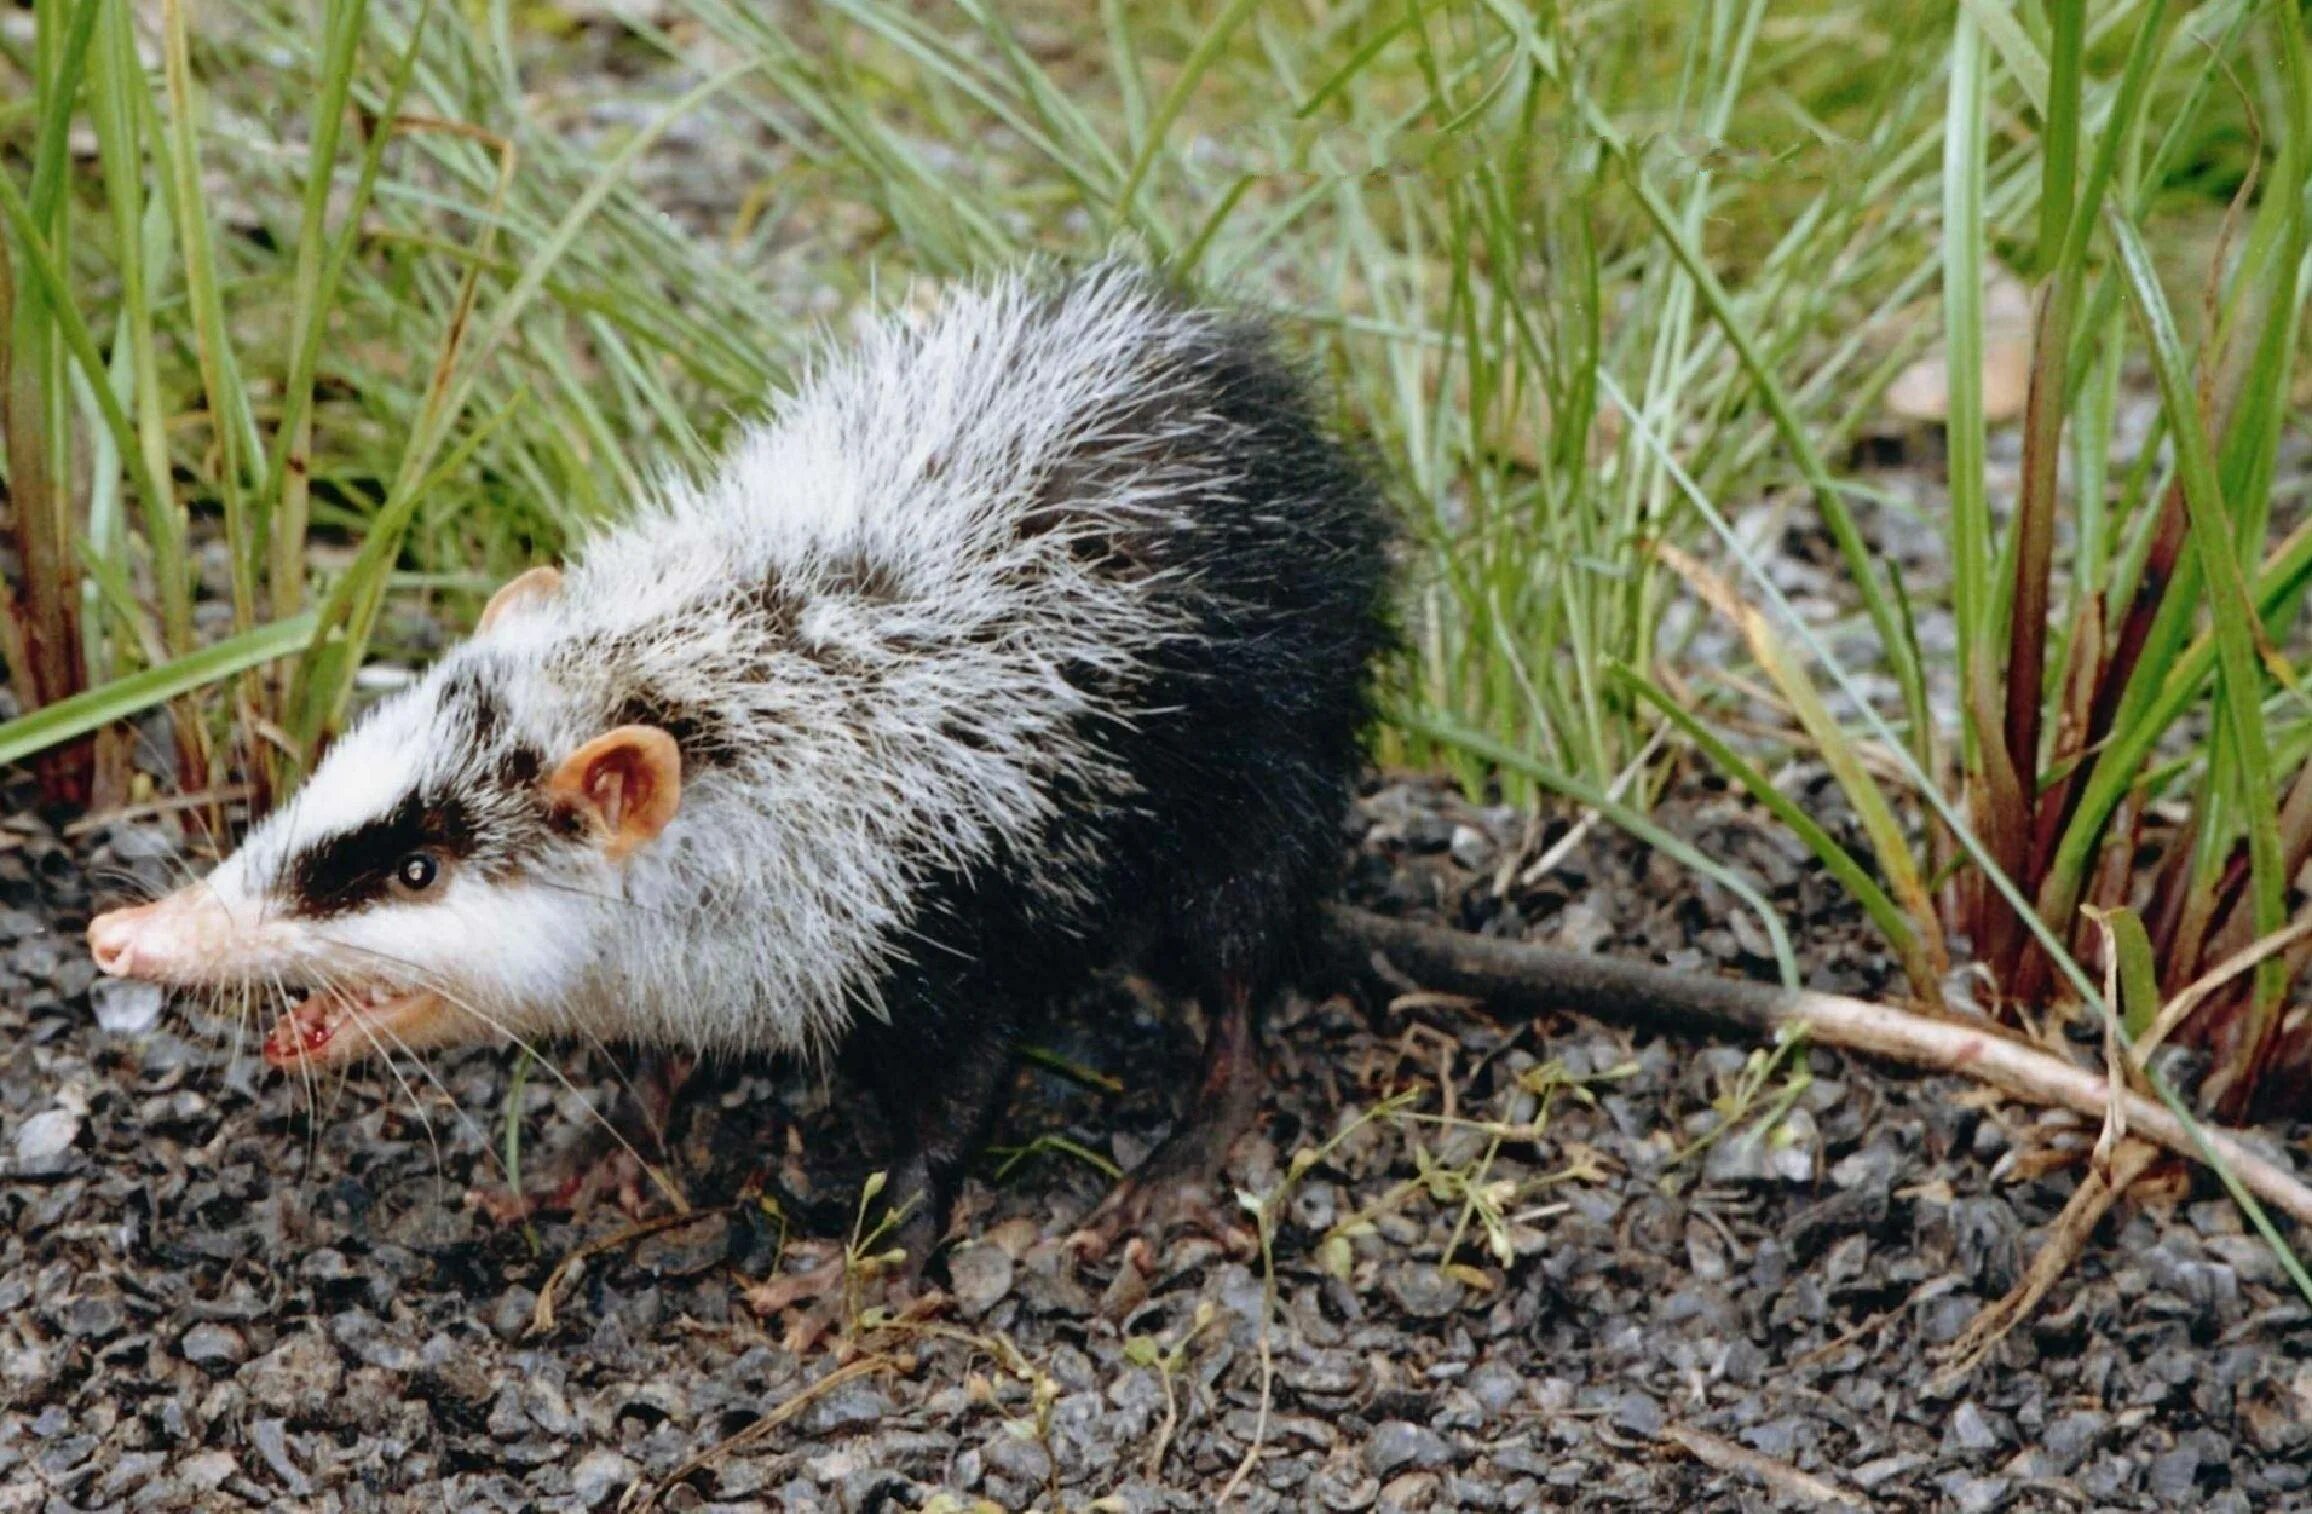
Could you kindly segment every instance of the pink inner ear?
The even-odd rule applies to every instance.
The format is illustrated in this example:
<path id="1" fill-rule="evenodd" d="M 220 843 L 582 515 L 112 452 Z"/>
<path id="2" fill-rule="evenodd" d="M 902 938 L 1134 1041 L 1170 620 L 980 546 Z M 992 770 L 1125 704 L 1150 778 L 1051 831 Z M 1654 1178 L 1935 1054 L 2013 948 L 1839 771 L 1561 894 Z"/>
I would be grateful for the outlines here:
<path id="1" fill-rule="evenodd" d="M 590 798 L 610 830 L 616 832 L 621 825 L 626 809 L 627 790 L 632 782 L 625 757 L 618 754 L 598 764 L 589 776 L 588 790 Z"/>

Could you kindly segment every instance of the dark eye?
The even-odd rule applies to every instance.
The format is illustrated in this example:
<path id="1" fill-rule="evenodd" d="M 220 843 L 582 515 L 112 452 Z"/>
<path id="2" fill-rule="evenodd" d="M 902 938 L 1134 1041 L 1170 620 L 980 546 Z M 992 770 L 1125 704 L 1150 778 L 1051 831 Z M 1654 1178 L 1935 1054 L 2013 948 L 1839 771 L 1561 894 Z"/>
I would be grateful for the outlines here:
<path id="1" fill-rule="evenodd" d="M 431 854 L 422 851 L 408 854 L 396 866 L 396 881 L 402 889 L 408 892 L 424 891 L 435 882 L 439 873 L 439 864 Z"/>

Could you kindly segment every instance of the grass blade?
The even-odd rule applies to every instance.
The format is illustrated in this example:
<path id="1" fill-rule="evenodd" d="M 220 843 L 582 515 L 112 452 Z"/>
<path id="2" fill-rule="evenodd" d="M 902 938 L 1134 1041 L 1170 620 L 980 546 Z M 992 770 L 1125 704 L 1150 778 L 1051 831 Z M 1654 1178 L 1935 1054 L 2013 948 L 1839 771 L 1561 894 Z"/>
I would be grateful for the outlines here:
<path id="1" fill-rule="evenodd" d="M 308 756 L 326 727 L 339 716 L 383 599 L 387 576 L 424 493 L 415 486 L 473 393 L 479 370 L 493 358 L 584 228 L 618 186 L 630 165 L 674 123 L 757 66 L 747 62 L 720 72 L 678 98 L 612 155 L 524 264 L 520 276 L 493 309 L 489 324 L 461 356 L 463 314 L 453 320 L 444 356 L 400 465 L 399 473 L 351 568 L 341 577 L 320 609 L 320 629 L 291 689 L 291 734 Z"/>
<path id="2" fill-rule="evenodd" d="M 1664 545 L 1660 554 L 1708 604 L 1740 630 L 1755 661 L 1774 683 L 1815 745 L 1870 838 L 1878 864 L 1908 916 L 1928 968 L 1918 986 L 1931 1003 L 1940 1001 L 1940 979 L 1949 962 L 1934 904 L 1898 818 L 1852 742 L 1829 711 L 1806 673 L 1793 664 L 1768 622 L 1705 566 L 1681 551 Z"/>
<path id="3" fill-rule="evenodd" d="M 1741 788 L 1789 828 L 1866 911 L 1902 964 L 1918 1001 L 1932 1003 L 1941 1000 L 1939 974 L 1923 950 L 1911 917 L 1883 890 L 1862 865 L 1809 814 L 1695 716 L 1660 689 L 1626 668 L 1618 670 L 1624 687 L 1672 723 Z"/>
<path id="4" fill-rule="evenodd" d="M 2130 305 L 2144 331 L 2178 455 L 2178 473 L 2190 518 L 2192 547 L 2208 586 L 2217 653 L 2220 729 L 2217 749 L 2238 765 L 2235 801 L 2241 808 L 2250 862 L 2251 916 L 2258 938 L 2277 932 L 2285 922 L 2285 879 L 2261 696 L 2260 622 L 2241 572 L 2237 545 L 2187 357 L 2151 258 L 2134 226 L 2114 209 L 2105 220 L 2116 247 Z M 2270 960 L 2258 966 L 2258 1004 L 2277 999 L 2279 963 Z M 2242 1084 L 2229 1084 L 2232 1106 L 2246 1094 Z"/>
<path id="5" fill-rule="evenodd" d="M 1257 7 L 1260 0 L 1232 0 L 1202 34 L 1149 119 L 1144 140 L 1114 198 L 1110 218 L 1111 226 L 1145 226 L 1140 204 L 1142 188 L 1154 168 L 1168 132 L 1233 33 Z"/>
<path id="6" fill-rule="evenodd" d="M 1785 926 L 1763 896 L 1742 875 L 1710 858 L 1597 787 L 1562 774 L 1520 752 L 1450 718 L 1408 707 L 1392 713 L 1392 721 L 1442 746 L 1456 748 L 1502 770 L 1518 773 L 1545 789 L 1599 812 L 1614 824 L 1732 892 L 1757 915 L 1769 939 L 1782 982 L 1793 989 L 1801 985 Z"/>
<path id="7" fill-rule="evenodd" d="M 175 698 L 302 650 L 316 629 L 316 616 L 311 613 L 237 634 L 188 655 L 57 702 L 0 725 L 0 764 L 14 763 Z"/>
<path id="8" fill-rule="evenodd" d="M 235 628 L 244 632 L 254 625 L 261 544 L 256 540 L 249 508 L 250 465 L 257 454 L 256 433 L 230 334 L 230 324 L 223 297 L 216 238 L 217 219 L 209 209 L 202 177 L 199 135 L 201 105 L 192 72 L 185 0 L 161 0 L 162 76 L 169 109 L 162 129 L 166 171 L 161 180 L 174 221 L 192 327 L 194 352 L 219 461 L 215 481 L 223 513 L 232 574 L 232 603 Z"/>
<path id="9" fill-rule="evenodd" d="M 270 602 L 276 618 L 294 614 L 302 604 L 310 501 L 314 375 L 344 253 L 365 214 L 384 140 L 392 133 L 390 123 L 380 121 L 337 237 L 328 236 L 326 223 L 334 182 L 333 173 L 368 0 L 345 0 L 324 8 L 324 41 L 320 61 L 320 85 L 308 154 L 308 177 L 295 251 L 283 408 L 270 475 L 280 481 L 278 503 L 256 533 L 268 545 Z M 423 16 L 413 30 L 423 33 Z"/>

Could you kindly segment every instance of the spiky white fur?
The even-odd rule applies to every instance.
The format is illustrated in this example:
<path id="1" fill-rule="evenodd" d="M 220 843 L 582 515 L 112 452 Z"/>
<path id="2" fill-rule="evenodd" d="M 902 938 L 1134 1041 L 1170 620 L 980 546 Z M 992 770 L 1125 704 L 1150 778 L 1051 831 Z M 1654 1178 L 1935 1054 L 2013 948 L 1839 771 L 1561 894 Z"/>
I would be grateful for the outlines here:
<path id="1" fill-rule="evenodd" d="M 585 544 L 557 596 L 512 613 L 372 712 L 211 881 L 239 919 L 238 970 L 317 982 L 331 977 L 430 986 L 502 1030 L 526 1037 L 570 1033 L 727 1051 L 824 1047 L 875 1000 L 875 983 L 909 944 L 918 885 L 936 870 L 984 865 L 1001 847 L 1034 848 L 1055 803 L 1053 783 L 1125 803 L 1129 779 L 1076 733 L 1088 711 L 1129 718 L 1131 688 L 1150 649 L 1185 630 L 1160 577 L 1101 571 L 1075 541 L 1084 521 L 1043 519 L 1035 485 L 1055 459 L 1095 459 L 1101 520 L 1179 510 L 1229 494 L 1235 483 L 1207 449 L 1166 446 L 1173 361 L 1205 335 L 1207 318 L 1166 304 L 1132 271 L 1112 267 L 1051 292 L 1015 279 L 955 294 L 921 324 L 881 323 L 740 438 L 712 478 L 671 482 L 629 521 Z M 406 796 L 470 790 L 509 742 L 558 759 L 600 733 L 623 694 L 638 686 L 672 705 L 716 710 L 734 734 L 725 760 L 686 776 L 680 811 L 665 833 L 619 864 L 594 847 L 495 870 L 462 869 L 418 900 L 389 899 L 331 919 L 299 920 L 283 894 L 291 860 L 324 838 L 385 814 Z M 1040 855 L 1034 895 L 1065 930 L 1084 857 Z M 503 720 L 477 732 L 445 690 L 460 678 L 482 682 L 503 702 Z"/>

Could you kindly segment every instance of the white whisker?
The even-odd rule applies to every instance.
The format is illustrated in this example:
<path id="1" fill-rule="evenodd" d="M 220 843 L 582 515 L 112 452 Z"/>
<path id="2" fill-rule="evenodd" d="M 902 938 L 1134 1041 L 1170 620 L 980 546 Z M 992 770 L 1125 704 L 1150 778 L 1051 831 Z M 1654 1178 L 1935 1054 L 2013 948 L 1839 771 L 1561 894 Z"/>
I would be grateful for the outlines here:
<path id="1" fill-rule="evenodd" d="M 418 964 L 375 949 L 357 948 L 367 955 L 386 961 L 408 975 L 413 984 L 444 999 L 449 1004 L 479 1021 L 533 1059 L 587 1110 L 594 1121 L 618 1146 L 646 1168 L 650 1165 L 643 1153 L 637 1150 L 573 1080 L 532 1041 L 513 1030 L 501 1017 L 485 1010 Z M 596 1042 L 596 1049 L 601 1052 L 630 1098 L 635 1096 L 635 1089 L 606 1047 Z"/>

